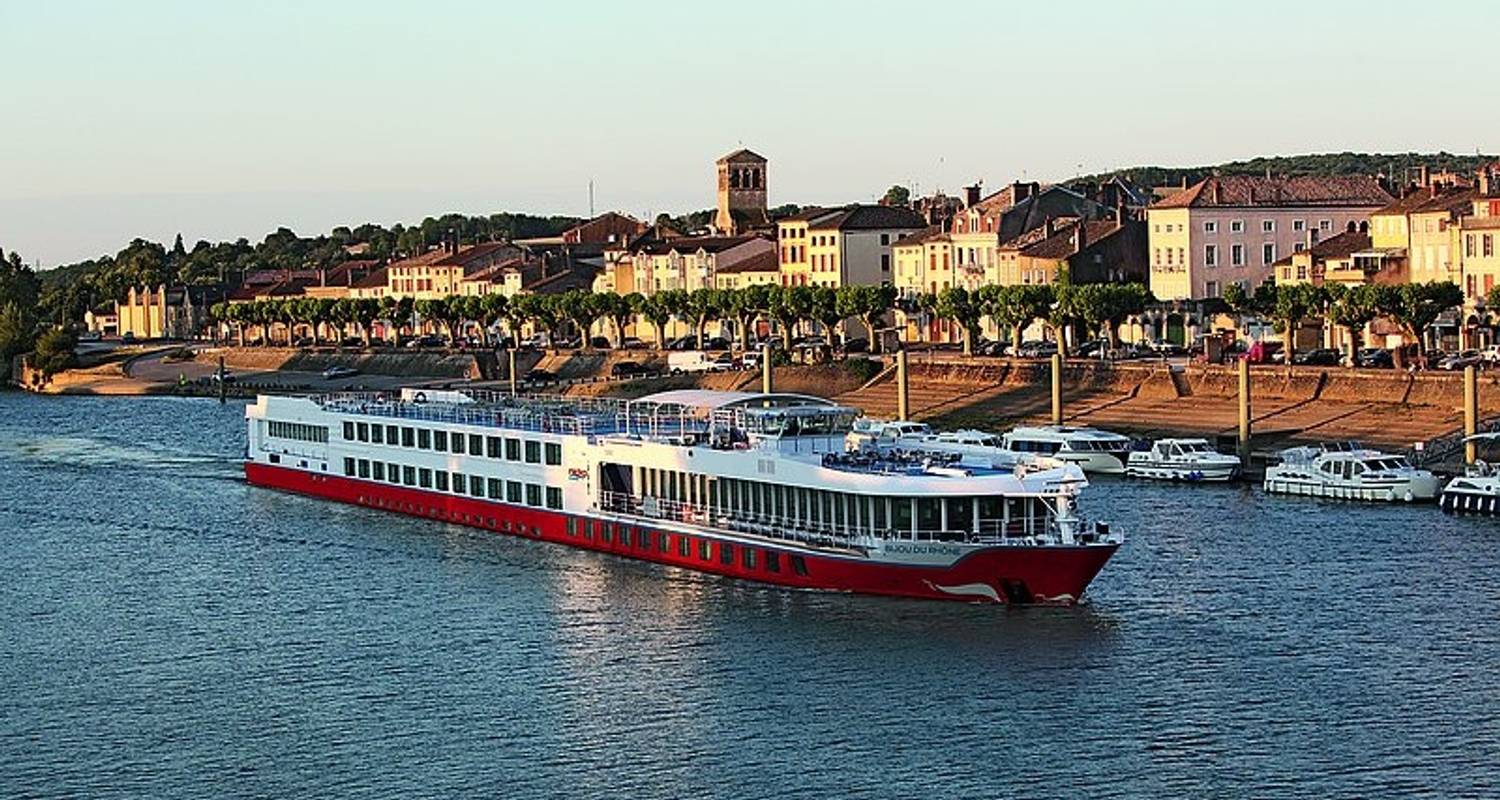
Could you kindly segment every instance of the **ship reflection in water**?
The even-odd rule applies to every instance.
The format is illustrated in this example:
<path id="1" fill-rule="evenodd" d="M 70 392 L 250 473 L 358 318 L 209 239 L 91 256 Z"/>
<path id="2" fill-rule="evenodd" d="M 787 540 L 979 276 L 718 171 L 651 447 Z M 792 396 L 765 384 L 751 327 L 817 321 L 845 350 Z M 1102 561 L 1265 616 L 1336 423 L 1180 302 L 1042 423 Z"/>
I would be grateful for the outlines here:
<path id="1" fill-rule="evenodd" d="M 1445 516 L 1424 508 L 1265 497 L 1257 487 L 1157 485 L 1102 478 L 1090 489 L 1090 511 L 1132 533 L 1078 608 L 1009 608 L 779 589 L 411 517 L 260 490 L 226 479 L 244 453 L 243 407 L 166 399 L 119 400 L 5 395 L 0 426 L 0 530 L 5 530 L 4 661 L 0 663 L 0 787 L 7 796 L 426 795 L 706 797 L 957 796 L 1155 797 L 1492 795 L 1500 777 L 1500 634 L 1500 529 L 1493 518 Z M 143 468 L 97 452 L 157 453 L 169 467 Z M 56 440 L 93 442 L 73 458 Z"/>

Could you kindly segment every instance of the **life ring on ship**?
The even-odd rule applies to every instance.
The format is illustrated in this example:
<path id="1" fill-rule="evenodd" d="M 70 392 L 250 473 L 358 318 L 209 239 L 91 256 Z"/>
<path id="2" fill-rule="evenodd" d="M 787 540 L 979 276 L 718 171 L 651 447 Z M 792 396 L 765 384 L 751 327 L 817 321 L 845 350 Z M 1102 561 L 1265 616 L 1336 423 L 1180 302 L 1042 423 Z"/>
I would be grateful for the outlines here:
<path id="1" fill-rule="evenodd" d="M 374 401 L 377 403 L 386 403 L 386 396 L 383 392 L 375 394 Z"/>
<path id="2" fill-rule="evenodd" d="M 413 397 L 413 401 L 416 403 L 423 403 L 427 402 L 427 397 L 425 393 L 418 391 Z"/>

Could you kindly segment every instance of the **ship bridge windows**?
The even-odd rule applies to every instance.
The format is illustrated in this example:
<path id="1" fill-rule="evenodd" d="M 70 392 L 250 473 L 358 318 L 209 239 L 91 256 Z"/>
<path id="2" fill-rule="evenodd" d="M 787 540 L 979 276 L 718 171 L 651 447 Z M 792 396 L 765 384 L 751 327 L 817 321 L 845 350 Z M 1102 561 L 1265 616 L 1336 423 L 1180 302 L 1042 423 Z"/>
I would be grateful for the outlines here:
<path id="1" fill-rule="evenodd" d="M 509 438 L 505 440 L 505 459 L 511 461 L 521 461 L 521 440 L 516 438 Z M 499 457 L 498 453 L 495 457 Z"/>
<path id="2" fill-rule="evenodd" d="M 486 438 L 486 448 L 484 452 L 487 457 L 493 459 L 501 459 L 501 437 L 491 436 Z"/>
<path id="3" fill-rule="evenodd" d="M 356 433 L 358 441 L 362 442 L 366 442 L 370 441 L 370 427 L 368 423 L 360 422 L 356 426 Z"/>
<path id="4" fill-rule="evenodd" d="M 448 449 L 448 432 L 443 430 L 435 430 L 432 435 L 433 437 L 433 450 L 440 452 L 446 452 Z"/>
<path id="5" fill-rule="evenodd" d="M 370 433 L 370 441 L 374 444 L 384 444 L 384 426 L 378 424 L 372 426 Z"/>
<path id="6" fill-rule="evenodd" d="M 431 432 L 428 428 L 417 429 L 417 445 L 418 449 L 427 450 L 432 449 Z"/>
<path id="7" fill-rule="evenodd" d="M 467 438 L 468 440 L 468 454 L 478 456 L 484 452 L 484 437 L 478 434 L 469 434 Z"/>
<path id="8" fill-rule="evenodd" d="M 541 462 L 541 443 L 537 441 L 529 440 L 524 442 L 525 456 L 525 462 L 531 464 L 536 464 Z"/>
<path id="9" fill-rule="evenodd" d="M 461 433 L 454 433 L 451 438 L 451 452 L 460 455 L 465 454 L 466 450 L 465 445 L 465 435 Z"/>
<path id="10" fill-rule="evenodd" d="M 401 446 L 411 448 L 415 446 L 415 430 L 411 427 L 403 427 L 401 430 Z"/>
<path id="11" fill-rule="evenodd" d="M 562 449 L 560 444 L 550 442 L 545 444 L 545 464 L 555 466 L 561 465 L 562 461 Z"/>
<path id="12" fill-rule="evenodd" d="M 394 446 L 398 444 L 399 436 L 399 428 L 395 425 L 385 425 L 385 440 L 387 444 Z"/>
<path id="13" fill-rule="evenodd" d="M 270 437 L 282 439 L 326 444 L 329 440 L 329 429 L 325 426 L 272 420 L 268 420 L 266 431 Z"/>
<path id="14" fill-rule="evenodd" d="M 353 441 L 356 439 L 355 430 L 355 423 L 352 421 L 346 421 L 342 422 L 343 438 L 346 441 Z"/>

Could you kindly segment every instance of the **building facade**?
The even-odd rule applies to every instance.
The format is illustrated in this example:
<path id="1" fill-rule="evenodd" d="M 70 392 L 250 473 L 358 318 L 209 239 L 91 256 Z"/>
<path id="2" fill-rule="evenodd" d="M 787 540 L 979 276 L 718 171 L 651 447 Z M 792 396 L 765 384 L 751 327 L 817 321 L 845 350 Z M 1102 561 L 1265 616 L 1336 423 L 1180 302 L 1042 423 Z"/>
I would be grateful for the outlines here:
<path id="1" fill-rule="evenodd" d="M 716 160 L 717 186 L 716 231 L 722 235 L 732 236 L 770 228 L 770 223 L 767 208 L 767 159 L 747 149 L 740 149 Z"/>

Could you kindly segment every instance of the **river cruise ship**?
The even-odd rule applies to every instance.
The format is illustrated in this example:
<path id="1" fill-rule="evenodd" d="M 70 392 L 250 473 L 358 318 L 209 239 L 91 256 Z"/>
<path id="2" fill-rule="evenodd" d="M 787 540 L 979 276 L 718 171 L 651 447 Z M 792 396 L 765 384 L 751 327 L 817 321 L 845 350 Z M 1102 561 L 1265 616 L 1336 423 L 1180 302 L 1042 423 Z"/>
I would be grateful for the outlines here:
<path id="1" fill-rule="evenodd" d="M 849 453 L 844 443 L 858 412 L 811 396 L 685 390 L 661 392 L 638 400 L 514 397 L 487 391 L 404 390 L 398 394 L 338 394 L 309 398 L 262 396 L 248 408 L 247 480 L 256 485 L 715 574 L 784 586 L 907 597 L 1022 604 L 1074 604 L 1121 543 L 1120 533 L 1082 519 L 1075 504 L 1086 479 L 1074 465 L 988 469 L 959 465 L 953 457 Z"/>

